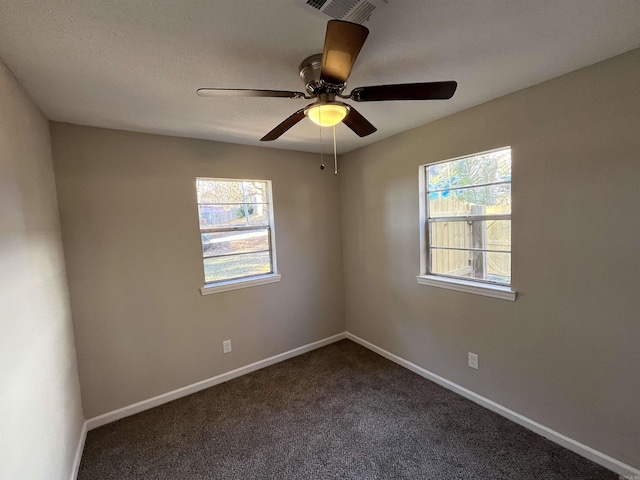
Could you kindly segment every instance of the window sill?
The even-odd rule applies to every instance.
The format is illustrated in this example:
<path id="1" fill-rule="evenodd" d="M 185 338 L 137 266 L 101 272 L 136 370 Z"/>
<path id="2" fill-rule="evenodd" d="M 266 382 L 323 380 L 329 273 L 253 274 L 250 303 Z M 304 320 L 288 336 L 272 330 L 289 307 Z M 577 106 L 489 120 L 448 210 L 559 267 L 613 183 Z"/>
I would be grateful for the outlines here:
<path id="1" fill-rule="evenodd" d="M 487 284 L 483 284 L 475 282 L 458 279 L 453 279 L 429 275 L 416 276 L 418 284 L 448 289 L 468 293 L 496 298 L 509 301 L 515 301 L 516 297 L 516 292 L 511 290 L 510 287 L 498 285 Z"/>
<path id="2" fill-rule="evenodd" d="M 202 296 L 206 295 L 250 287 L 278 282 L 282 279 L 280 274 L 267 274 L 259 276 L 242 279 L 232 280 L 209 285 L 206 285 L 200 289 Z"/>

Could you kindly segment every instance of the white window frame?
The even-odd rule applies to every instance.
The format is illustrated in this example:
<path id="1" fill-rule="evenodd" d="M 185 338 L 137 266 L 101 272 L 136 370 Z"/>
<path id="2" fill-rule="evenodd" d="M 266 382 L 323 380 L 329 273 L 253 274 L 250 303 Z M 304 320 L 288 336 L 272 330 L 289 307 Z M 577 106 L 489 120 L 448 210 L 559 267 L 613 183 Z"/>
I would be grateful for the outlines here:
<path id="1" fill-rule="evenodd" d="M 278 272 L 276 250 L 275 220 L 274 215 L 272 185 L 271 180 L 255 179 L 248 179 L 208 177 L 196 177 L 196 187 L 198 180 L 202 180 L 226 182 L 263 182 L 267 184 L 267 190 L 269 214 L 269 236 L 270 248 L 271 272 L 266 274 L 256 275 L 208 283 L 204 284 L 200 291 L 202 295 L 206 295 L 277 282 L 281 281 L 281 276 Z M 198 234 L 201 242 L 201 234 L 209 232 L 224 231 L 224 229 L 199 229 Z M 196 206 L 199 219 L 199 206 L 202 204 L 198 202 L 196 189 Z M 203 274 L 204 276 L 204 260 L 206 257 L 202 256 Z"/>
<path id="2" fill-rule="evenodd" d="M 431 165 L 450 162 L 470 157 L 508 149 L 512 150 L 510 146 L 502 147 L 435 162 L 420 165 L 418 172 L 419 182 L 419 209 L 420 243 L 420 274 L 416 277 L 418 284 L 441 288 L 490 297 L 511 301 L 515 301 L 516 293 L 510 285 L 502 285 L 482 280 L 464 279 L 429 273 L 429 257 L 430 253 L 429 242 L 429 222 L 428 199 L 427 167 Z M 511 214 L 508 219 L 511 220 Z"/>

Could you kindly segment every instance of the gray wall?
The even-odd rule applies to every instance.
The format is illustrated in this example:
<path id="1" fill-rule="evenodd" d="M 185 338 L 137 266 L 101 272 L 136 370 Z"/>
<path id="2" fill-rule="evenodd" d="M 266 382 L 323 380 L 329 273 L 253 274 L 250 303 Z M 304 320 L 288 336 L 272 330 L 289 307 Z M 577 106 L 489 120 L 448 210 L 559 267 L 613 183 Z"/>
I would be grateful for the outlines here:
<path id="1" fill-rule="evenodd" d="M 329 171 L 320 172 L 318 155 L 162 136 L 142 134 L 53 123 L 52 130 L 54 157 L 73 316 L 77 341 L 80 376 L 85 414 L 90 418 L 327 337 L 344 331 L 344 312 L 338 181 Z M 195 177 L 272 179 L 278 264 L 283 279 L 277 283 L 205 296 L 200 295 L 203 277 L 195 187 Z M 231 338 L 234 352 L 223 355 L 222 341 Z"/>
<path id="2" fill-rule="evenodd" d="M 640 288 L 640 130 L 640 49 L 496 100 L 344 155 L 340 175 L 347 330 L 385 349 L 572 438 L 634 466 L 640 468 Z M 418 165 L 508 145 L 513 148 L 513 285 L 519 296 L 515 303 L 416 284 L 415 275 L 419 274 Z M 467 352 L 479 353 L 480 371 L 467 366 Z"/>
<path id="3" fill-rule="evenodd" d="M 83 421 L 71 319 L 57 205 L 49 136 L 48 122 L 32 102 L 6 67 L 0 61 L 0 479 L 37 480 L 68 479 L 71 475 Z"/>

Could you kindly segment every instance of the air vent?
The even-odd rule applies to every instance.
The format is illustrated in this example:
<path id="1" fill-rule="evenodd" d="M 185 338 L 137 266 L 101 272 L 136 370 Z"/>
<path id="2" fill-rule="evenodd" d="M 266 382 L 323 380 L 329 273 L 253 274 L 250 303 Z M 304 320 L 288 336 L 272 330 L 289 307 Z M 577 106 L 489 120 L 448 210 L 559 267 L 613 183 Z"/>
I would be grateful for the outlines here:
<path id="1" fill-rule="evenodd" d="M 374 12 L 389 2 L 386 0 L 297 0 L 297 3 L 306 9 L 322 16 L 351 22 L 361 24 L 369 20 Z"/>

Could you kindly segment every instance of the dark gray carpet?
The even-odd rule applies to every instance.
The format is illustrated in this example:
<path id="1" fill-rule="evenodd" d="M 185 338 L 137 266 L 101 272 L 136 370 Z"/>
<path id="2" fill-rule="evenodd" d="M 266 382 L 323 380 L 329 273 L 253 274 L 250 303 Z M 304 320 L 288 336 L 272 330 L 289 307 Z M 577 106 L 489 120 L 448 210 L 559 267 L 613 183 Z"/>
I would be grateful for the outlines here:
<path id="1" fill-rule="evenodd" d="M 432 479 L 596 480 L 619 479 L 617 475 L 387 360 L 347 339 L 323 348 L 91 431 L 87 438 L 79 473 L 79 480 L 127 479 L 182 480 L 275 478 L 280 479 Z"/>

